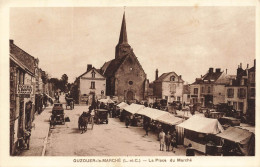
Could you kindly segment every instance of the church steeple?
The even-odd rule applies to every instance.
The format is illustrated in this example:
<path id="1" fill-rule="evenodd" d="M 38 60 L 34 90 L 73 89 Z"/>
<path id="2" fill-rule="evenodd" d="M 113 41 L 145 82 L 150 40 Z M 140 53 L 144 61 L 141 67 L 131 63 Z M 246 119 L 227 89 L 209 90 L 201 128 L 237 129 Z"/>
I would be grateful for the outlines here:
<path id="1" fill-rule="evenodd" d="M 120 35 L 118 44 L 127 44 L 128 43 L 127 36 L 126 26 L 125 17 L 125 11 L 123 15 L 123 20 L 122 21 Z"/>
<path id="2" fill-rule="evenodd" d="M 127 35 L 126 26 L 125 16 L 125 12 L 124 11 L 121 27 L 120 34 L 118 43 L 116 47 L 115 58 L 120 58 L 127 54 L 131 51 L 131 47 L 128 43 Z"/>

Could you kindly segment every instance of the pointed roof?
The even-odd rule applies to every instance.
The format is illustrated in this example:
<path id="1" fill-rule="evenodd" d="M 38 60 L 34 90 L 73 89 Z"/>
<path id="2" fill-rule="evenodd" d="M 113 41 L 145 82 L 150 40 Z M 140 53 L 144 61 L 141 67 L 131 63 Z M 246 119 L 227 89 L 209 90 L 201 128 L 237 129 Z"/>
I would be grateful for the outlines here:
<path id="1" fill-rule="evenodd" d="M 119 40 L 118 44 L 128 44 L 127 35 L 126 26 L 125 17 L 125 13 L 124 11 L 123 18 L 121 28 Z"/>

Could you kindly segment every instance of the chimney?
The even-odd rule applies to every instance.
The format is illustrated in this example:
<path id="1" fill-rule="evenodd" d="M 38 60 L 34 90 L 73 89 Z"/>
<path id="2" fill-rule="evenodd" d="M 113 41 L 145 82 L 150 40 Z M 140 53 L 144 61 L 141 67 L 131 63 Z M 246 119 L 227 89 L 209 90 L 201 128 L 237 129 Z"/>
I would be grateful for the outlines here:
<path id="1" fill-rule="evenodd" d="M 229 69 L 226 69 L 226 75 L 228 70 Z"/>
<path id="2" fill-rule="evenodd" d="M 209 73 L 212 74 L 214 69 L 215 68 L 209 68 Z"/>
<path id="3" fill-rule="evenodd" d="M 179 75 L 179 79 L 182 79 L 182 75 Z"/>
<path id="4" fill-rule="evenodd" d="M 91 70 L 92 68 L 92 64 L 88 64 L 87 67 L 87 71 Z"/>
<path id="5" fill-rule="evenodd" d="M 221 68 L 216 68 L 216 73 L 220 73 L 221 72 Z"/>
<path id="6" fill-rule="evenodd" d="M 11 44 L 15 43 L 14 42 L 14 40 L 10 39 L 9 42 Z"/>
<path id="7" fill-rule="evenodd" d="M 254 59 L 254 67 L 256 67 L 256 59 Z"/>
<path id="8" fill-rule="evenodd" d="M 240 68 L 242 68 L 242 63 L 240 63 Z"/>
<path id="9" fill-rule="evenodd" d="M 247 64 L 247 70 L 249 68 L 249 64 Z"/>
<path id="10" fill-rule="evenodd" d="M 156 69 L 155 76 L 155 80 L 159 79 L 158 78 L 158 69 Z"/>

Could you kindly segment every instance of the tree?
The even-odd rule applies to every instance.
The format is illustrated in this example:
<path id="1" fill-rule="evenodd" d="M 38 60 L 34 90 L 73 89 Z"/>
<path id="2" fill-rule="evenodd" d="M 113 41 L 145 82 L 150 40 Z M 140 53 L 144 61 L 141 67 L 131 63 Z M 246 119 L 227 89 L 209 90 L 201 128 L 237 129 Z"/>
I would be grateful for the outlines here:
<path id="1" fill-rule="evenodd" d="M 60 87 L 61 85 L 60 89 L 64 92 L 67 91 L 68 78 L 67 74 L 63 74 L 60 81 Z"/>

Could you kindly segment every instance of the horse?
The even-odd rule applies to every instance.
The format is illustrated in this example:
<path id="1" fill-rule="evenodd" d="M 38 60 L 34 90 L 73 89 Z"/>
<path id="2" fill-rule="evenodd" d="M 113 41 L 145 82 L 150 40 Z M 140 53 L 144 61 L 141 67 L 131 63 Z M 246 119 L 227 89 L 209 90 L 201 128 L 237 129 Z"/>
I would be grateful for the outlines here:
<path id="1" fill-rule="evenodd" d="M 87 131 L 87 127 L 89 119 L 88 117 L 84 116 L 80 116 L 78 122 L 79 129 L 83 130 L 82 131 L 81 133 L 83 133 Z"/>

